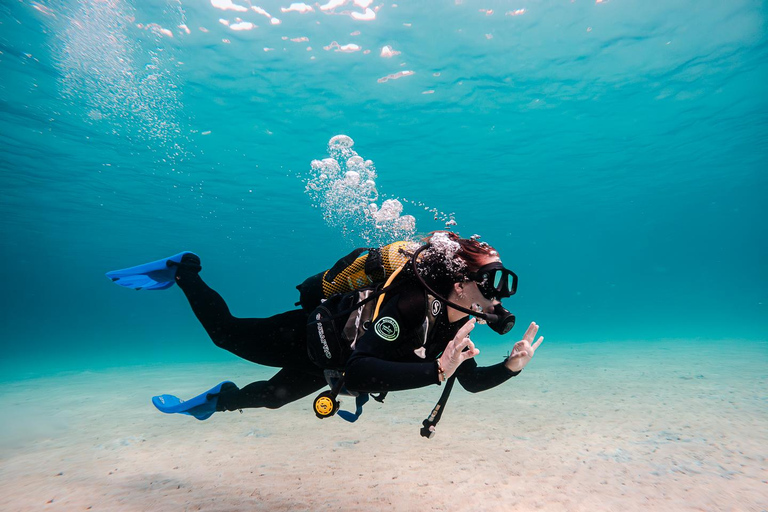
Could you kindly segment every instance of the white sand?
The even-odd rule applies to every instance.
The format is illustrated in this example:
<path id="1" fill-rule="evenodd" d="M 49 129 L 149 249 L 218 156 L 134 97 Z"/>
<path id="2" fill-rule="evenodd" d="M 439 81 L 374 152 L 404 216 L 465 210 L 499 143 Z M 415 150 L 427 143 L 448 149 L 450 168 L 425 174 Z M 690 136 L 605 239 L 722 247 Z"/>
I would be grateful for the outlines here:
<path id="1" fill-rule="evenodd" d="M 243 413 L 218 413 L 204 423 L 187 416 L 159 414 L 150 404 L 151 395 L 167 392 L 188 398 L 227 378 L 243 385 L 273 372 L 247 363 L 126 368 L 106 372 L 76 373 L 5 384 L 0 398 L 3 414 L 0 450 L 0 510 L 232 511 L 401 510 L 501 511 L 519 510 L 588 511 L 610 510 L 721 511 L 762 511 L 768 509 L 768 409 L 766 399 L 767 344 L 669 342 L 659 343 L 573 345 L 545 343 L 528 369 L 506 385 L 472 396 L 457 386 L 434 440 L 419 437 L 419 426 L 439 396 L 440 388 L 391 394 L 384 405 L 370 401 L 362 418 L 353 425 L 336 418 L 320 421 L 313 416 L 310 397 L 277 411 L 248 410 Z"/>

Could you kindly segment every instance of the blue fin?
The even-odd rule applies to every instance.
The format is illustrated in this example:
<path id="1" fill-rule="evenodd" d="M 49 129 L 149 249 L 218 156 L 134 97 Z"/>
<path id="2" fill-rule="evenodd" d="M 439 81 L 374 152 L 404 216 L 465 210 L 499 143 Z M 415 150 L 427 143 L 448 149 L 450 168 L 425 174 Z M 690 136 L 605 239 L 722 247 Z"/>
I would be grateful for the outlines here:
<path id="1" fill-rule="evenodd" d="M 121 286 L 138 290 L 160 290 L 168 288 L 174 284 L 177 269 L 183 257 L 188 254 L 193 255 L 199 263 L 199 258 L 193 253 L 185 251 L 163 259 L 124 269 L 107 272 L 106 276 L 117 284 Z"/>
<path id="2" fill-rule="evenodd" d="M 205 420 L 215 413 L 219 395 L 223 387 L 229 388 L 238 386 L 229 381 L 224 381 L 207 391 L 187 401 L 182 400 L 173 395 L 161 395 L 152 397 L 152 402 L 155 407 L 162 412 L 167 414 L 178 413 L 190 415 L 200 420 Z"/>

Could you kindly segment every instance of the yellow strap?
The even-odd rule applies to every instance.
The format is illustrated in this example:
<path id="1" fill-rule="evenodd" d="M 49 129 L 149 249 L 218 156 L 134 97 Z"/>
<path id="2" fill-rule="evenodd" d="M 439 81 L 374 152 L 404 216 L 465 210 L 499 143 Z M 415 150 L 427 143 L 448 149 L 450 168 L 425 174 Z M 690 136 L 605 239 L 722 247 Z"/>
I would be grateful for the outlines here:
<path id="1" fill-rule="evenodd" d="M 386 293 L 383 293 L 378 299 L 371 322 L 376 320 L 378 316 L 380 308 L 383 302 Z M 394 279 L 405 266 L 405 264 L 403 264 L 391 275 L 385 283 L 384 288 L 390 285 Z"/>

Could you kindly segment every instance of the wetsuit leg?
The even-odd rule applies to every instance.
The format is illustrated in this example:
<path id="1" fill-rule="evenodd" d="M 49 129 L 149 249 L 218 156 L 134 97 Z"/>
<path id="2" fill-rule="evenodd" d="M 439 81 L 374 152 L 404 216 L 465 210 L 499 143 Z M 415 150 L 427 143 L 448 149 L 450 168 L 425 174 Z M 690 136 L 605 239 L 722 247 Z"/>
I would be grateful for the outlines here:
<path id="1" fill-rule="evenodd" d="M 235 388 L 221 392 L 217 406 L 218 411 L 233 410 L 263 407 L 271 409 L 275 409 L 311 394 L 326 386 L 326 381 L 322 375 L 314 375 L 292 368 L 284 368 L 269 380 L 251 383 L 239 390 Z"/>
<path id="2" fill-rule="evenodd" d="M 223 298 L 206 284 L 195 271 L 180 267 L 176 276 L 177 283 L 187 297 L 194 313 L 213 341 L 216 345 L 244 359 L 261 365 L 277 367 L 294 367 L 304 369 L 311 373 L 322 374 L 309 360 L 306 345 L 306 330 L 307 314 L 302 310 L 294 310 L 267 318 L 237 318 L 232 316 Z"/>

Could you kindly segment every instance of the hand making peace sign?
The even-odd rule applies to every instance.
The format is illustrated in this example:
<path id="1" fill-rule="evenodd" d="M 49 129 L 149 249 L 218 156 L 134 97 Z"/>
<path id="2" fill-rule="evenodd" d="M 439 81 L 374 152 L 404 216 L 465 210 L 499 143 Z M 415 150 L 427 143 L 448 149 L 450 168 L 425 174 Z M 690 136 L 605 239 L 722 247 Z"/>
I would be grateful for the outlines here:
<path id="1" fill-rule="evenodd" d="M 451 377 L 462 362 L 479 354 L 479 349 L 475 348 L 474 344 L 469 337 L 469 333 L 473 330 L 477 321 L 473 318 L 464 324 L 458 331 L 454 338 L 449 342 L 439 360 L 440 366 L 445 371 L 445 378 Z"/>
<path id="2" fill-rule="evenodd" d="M 533 321 L 528 328 L 522 340 L 517 342 L 513 347 L 512 352 L 505 363 L 506 367 L 511 371 L 517 372 L 522 370 L 532 358 L 535 352 L 543 341 L 543 336 L 538 339 L 535 343 L 532 343 L 540 327 Z"/>

